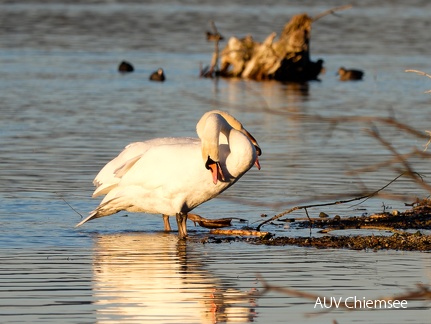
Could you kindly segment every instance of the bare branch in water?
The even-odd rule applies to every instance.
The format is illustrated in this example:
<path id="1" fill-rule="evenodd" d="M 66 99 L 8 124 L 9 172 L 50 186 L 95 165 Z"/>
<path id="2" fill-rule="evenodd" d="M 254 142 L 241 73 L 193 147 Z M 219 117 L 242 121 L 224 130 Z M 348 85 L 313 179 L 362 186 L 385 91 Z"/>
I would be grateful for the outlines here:
<path id="1" fill-rule="evenodd" d="M 423 151 L 425 152 L 428 148 L 428 147 L 431 143 L 431 131 L 425 131 L 430 137 L 430 139 L 428 141 L 424 146 L 425 147 Z"/>
<path id="2" fill-rule="evenodd" d="M 61 199 L 76 213 L 81 217 L 82 220 L 83 216 L 81 213 L 80 213 L 67 202 L 62 196 L 57 193 L 56 193 L 59 197 Z"/>
<path id="3" fill-rule="evenodd" d="M 376 195 L 381 191 L 388 187 L 391 184 L 405 174 L 403 173 L 398 176 L 387 184 L 381 188 L 371 193 L 363 195 L 362 196 L 349 199 L 345 200 L 341 200 L 327 203 L 319 204 L 315 204 L 299 206 L 296 206 L 290 209 L 276 215 L 271 218 L 266 220 L 257 226 L 257 230 L 261 230 L 260 229 L 263 225 L 275 220 L 285 215 L 297 210 L 311 208 L 316 207 L 320 207 L 336 205 L 348 203 L 355 201 L 362 200 L 366 200 Z M 308 215 L 307 213 L 307 217 L 309 218 Z"/>
<path id="4" fill-rule="evenodd" d="M 323 17 L 330 14 L 336 15 L 335 13 L 338 11 L 346 10 L 351 8 L 354 6 L 352 5 L 343 5 L 345 6 L 341 6 L 330 9 L 323 12 L 319 14 L 314 17 L 313 18 L 313 22 L 314 22 Z"/>
<path id="5" fill-rule="evenodd" d="M 430 78 L 431 78 L 431 75 L 426 73 L 422 71 L 411 69 L 406 69 L 405 72 L 411 72 L 416 73 L 421 75 L 426 76 Z"/>
<path id="6" fill-rule="evenodd" d="M 411 72 L 416 73 L 421 75 L 426 76 L 430 78 L 431 78 L 431 75 L 426 73 L 422 71 L 412 69 L 408 69 L 404 71 L 407 72 Z M 425 91 L 424 93 L 431 93 L 431 90 L 427 90 L 429 91 Z"/>
<path id="7" fill-rule="evenodd" d="M 367 132 L 376 139 L 385 147 L 390 151 L 397 160 L 399 162 L 404 166 L 404 174 L 412 179 L 417 184 L 429 192 L 431 192 L 431 186 L 420 177 L 419 173 L 415 172 L 410 165 L 410 163 L 405 159 L 403 157 L 393 146 L 393 145 L 381 137 L 379 133 L 374 130 L 371 130 Z"/>

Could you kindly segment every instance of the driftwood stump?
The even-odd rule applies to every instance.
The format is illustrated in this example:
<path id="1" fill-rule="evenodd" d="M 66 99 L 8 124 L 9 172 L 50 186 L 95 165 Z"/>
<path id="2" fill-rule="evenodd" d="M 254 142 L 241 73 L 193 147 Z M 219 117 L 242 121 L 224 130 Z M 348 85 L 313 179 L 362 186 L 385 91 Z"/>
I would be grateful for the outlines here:
<path id="1" fill-rule="evenodd" d="M 293 17 L 285 26 L 278 40 L 274 41 L 276 33 L 271 34 L 261 43 L 255 41 L 251 36 L 247 36 L 242 39 L 234 37 L 230 38 L 227 45 L 221 52 L 221 58 L 220 75 L 226 77 L 238 77 L 256 80 L 268 80 L 273 79 L 281 81 L 301 81 L 316 80 L 322 70 L 323 60 L 319 60 L 315 62 L 310 61 L 310 38 L 313 19 L 306 14 L 300 14 Z"/>

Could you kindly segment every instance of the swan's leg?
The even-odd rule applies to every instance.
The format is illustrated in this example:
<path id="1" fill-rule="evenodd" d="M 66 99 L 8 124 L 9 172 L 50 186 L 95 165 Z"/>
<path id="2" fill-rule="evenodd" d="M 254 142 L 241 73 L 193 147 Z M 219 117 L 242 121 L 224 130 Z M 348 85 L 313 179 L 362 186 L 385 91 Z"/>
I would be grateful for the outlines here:
<path id="1" fill-rule="evenodd" d="M 176 214 L 176 218 L 178 226 L 178 235 L 180 239 L 183 239 L 187 237 L 187 230 L 186 226 L 187 218 L 187 214 L 181 212 Z"/>
<path id="2" fill-rule="evenodd" d="M 164 214 L 163 214 L 164 230 L 164 231 L 169 232 L 171 231 L 171 228 L 169 220 L 169 216 Z"/>

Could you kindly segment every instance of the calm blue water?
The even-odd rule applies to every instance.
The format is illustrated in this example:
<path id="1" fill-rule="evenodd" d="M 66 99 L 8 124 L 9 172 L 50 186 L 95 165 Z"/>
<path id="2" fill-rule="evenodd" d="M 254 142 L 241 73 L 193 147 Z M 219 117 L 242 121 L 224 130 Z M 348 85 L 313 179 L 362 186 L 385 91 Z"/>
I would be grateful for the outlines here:
<path id="1" fill-rule="evenodd" d="M 210 62 L 213 45 L 203 37 L 212 19 L 225 37 L 251 34 L 260 41 L 273 31 L 279 31 L 292 15 L 303 12 L 313 15 L 345 3 L 338 1 L 276 1 L 262 2 L 158 1 L 42 1 L 0 2 L 0 314 L 2 323 L 226 323 L 235 322 L 282 323 L 320 323 L 345 322 L 368 323 L 425 323 L 429 318 L 429 304 L 410 301 L 408 309 L 347 312 L 341 310 L 310 317 L 305 315 L 316 311 L 313 301 L 272 292 L 257 298 L 249 294 L 263 287 L 256 275 L 260 274 L 270 283 L 326 296 L 372 298 L 402 293 L 420 283 L 430 284 L 431 259 L 428 253 L 385 251 L 375 253 L 340 250 L 325 251 L 292 247 L 263 247 L 245 243 L 207 244 L 177 241 L 176 234 L 164 234 L 160 216 L 123 213 L 74 228 L 80 218 L 65 201 L 84 216 L 100 202 L 92 198 L 92 180 L 102 166 L 130 142 L 165 136 L 195 136 L 195 126 L 201 115 L 211 109 L 225 109 L 237 117 L 256 138 L 263 150 L 261 171 L 253 168 L 241 180 L 220 197 L 197 208 L 195 212 L 209 218 L 240 217 L 255 225 L 262 221 L 261 214 L 272 216 L 300 203 L 334 200 L 378 189 L 397 176 L 402 169 L 401 163 L 387 164 L 392 154 L 365 131 L 374 128 L 402 154 L 423 149 L 427 139 L 414 137 L 386 123 L 339 119 L 349 117 L 392 117 L 420 131 L 430 130 L 430 95 L 423 92 L 431 88 L 431 78 L 403 71 L 412 68 L 431 73 L 429 58 L 429 25 L 431 4 L 426 1 L 353 1 L 354 8 L 314 22 L 311 46 L 313 59 L 324 58 L 326 71 L 320 81 L 302 85 L 236 80 L 198 79 L 199 65 Z M 308 210 L 313 217 L 321 211 L 346 216 L 405 208 L 404 203 L 430 194 L 406 177 L 386 188 L 385 195 L 360 204 Z M 340 66 L 365 70 L 364 82 L 340 83 L 335 74 Z M 429 180 L 430 171 L 428 160 L 410 157 L 411 167 Z M 168 80 L 162 84 L 148 82 L 149 74 L 163 66 Z M 122 59 L 134 63 L 135 73 L 120 76 L 116 68 Z M 304 235 L 294 230 L 272 225 L 263 228 L 279 235 Z M 191 235 L 204 238 L 208 230 L 189 224 Z M 383 167 L 353 174 L 348 172 L 372 167 L 381 162 Z M 390 199 L 394 194 L 405 196 L 400 199 Z"/>

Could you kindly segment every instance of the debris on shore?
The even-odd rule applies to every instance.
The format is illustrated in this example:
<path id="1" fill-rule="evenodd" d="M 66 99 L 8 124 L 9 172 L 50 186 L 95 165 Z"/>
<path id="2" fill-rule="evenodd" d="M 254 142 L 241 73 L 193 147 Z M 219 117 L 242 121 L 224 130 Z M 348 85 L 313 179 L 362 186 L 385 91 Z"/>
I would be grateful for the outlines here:
<path id="1" fill-rule="evenodd" d="M 201 241 L 205 243 L 220 243 L 236 241 L 242 241 L 254 244 L 261 244 L 273 246 L 282 246 L 291 245 L 305 247 L 312 247 L 321 249 L 330 248 L 335 249 L 340 248 L 373 251 L 389 249 L 393 250 L 416 251 L 431 251 L 431 235 L 424 232 L 431 230 L 431 199 L 426 198 L 415 202 L 409 210 L 402 212 L 397 211 L 381 213 L 364 216 L 341 217 L 337 215 L 333 217 L 301 218 L 285 218 L 278 222 L 289 222 L 291 227 L 317 229 L 323 229 L 318 233 L 325 234 L 322 236 L 292 237 L 272 235 L 269 231 L 264 235 L 252 237 L 246 237 L 242 235 L 236 235 L 237 231 L 212 232 L 210 236 Z M 339 235 L 331 232 L 338 230 L 349 230 L 347 229 L 368 230 L 381 230 L 393 234 L 377 235 Z"/>

